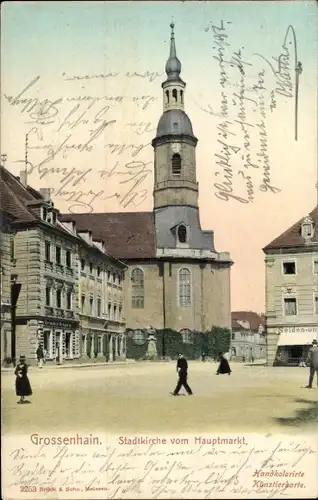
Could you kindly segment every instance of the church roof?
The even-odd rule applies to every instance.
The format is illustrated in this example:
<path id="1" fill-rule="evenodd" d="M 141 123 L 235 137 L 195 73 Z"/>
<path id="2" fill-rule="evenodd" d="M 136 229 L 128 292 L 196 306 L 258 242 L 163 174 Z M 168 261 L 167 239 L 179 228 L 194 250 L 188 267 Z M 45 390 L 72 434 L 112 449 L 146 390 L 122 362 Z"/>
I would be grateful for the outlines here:
<path id="1" fill-rule="evenodd" d="M 305 218 L 305 216 L 279 236 L 266 246 L 264 247 L 263 251 L 266 252 L 267 250 L 276 249 L 295 247 L 303 247 L 307 246 L 305 239 L 301 234 L 301 225 Z M 318 243 L 318 204 L 310 214 L 309 214 L 314 224 L 314 232 L 313 236 L 310 240 L 311 243 Z"/>
<path id="2" fill-rule="evenodd" d="M 191 122 L 187 114 L 183 110 L 179 109 L 172 109 L 164 112 L 159 121 L 157 129 L 156 137 L 159 137 L 167 135 L 183 135 L 194 136 Z"/>
<path id="3" fill-rule="evenodd" d="M 62 221 L 74 221 L 76 224 L 76 230 L 83 230 L 90 229 L 94 239 L 101 239 L 105 242 L 106 250 L 120 260 L 131 259 L 147 259 L 156 257 L 156 247 L 154 217 L 153 212 L 121 212 L 117 213 L 93 213 L 71 214 L 61 214 L 58 218 Z"/>

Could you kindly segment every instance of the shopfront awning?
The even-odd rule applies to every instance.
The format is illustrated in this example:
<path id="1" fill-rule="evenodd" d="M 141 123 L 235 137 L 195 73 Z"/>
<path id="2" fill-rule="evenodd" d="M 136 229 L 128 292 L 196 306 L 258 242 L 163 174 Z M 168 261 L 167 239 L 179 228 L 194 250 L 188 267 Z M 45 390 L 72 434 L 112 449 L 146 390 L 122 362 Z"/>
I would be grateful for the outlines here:
<path id="1" fill-rule="evenodd" d="M 298 346 L 311 345 L 313 339 L 317 339 L 317 333 L 309 332 L 303 332 L 285 333 L 285 332 L 280 334 L 277 346 L 289 346 L 293 345 Z"/>

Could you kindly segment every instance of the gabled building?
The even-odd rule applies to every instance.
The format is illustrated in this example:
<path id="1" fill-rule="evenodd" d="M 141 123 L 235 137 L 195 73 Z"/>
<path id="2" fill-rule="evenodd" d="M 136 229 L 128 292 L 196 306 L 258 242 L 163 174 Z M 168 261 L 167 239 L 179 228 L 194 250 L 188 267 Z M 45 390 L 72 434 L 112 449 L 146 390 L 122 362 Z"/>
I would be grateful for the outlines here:
<path id="1" fill-rule="evenodd" d="M 192 124 L 185 110 L 186 96 L 186 85 L 181 76 L 181 64 L 176 54 L 174 26 L 171 26 L 170 54 L 165 68 L 167 77 L 162 84 L 163 113 L 159 120 L 155 137 L 152 142 L 154 153 L 154 186 L 153 195 L 154 207 L 152 212 L 115 213 L 64 214 L 60 220 L 64 222 L 75 221 L 78 231 L 89 227 L 94 238 L 103 239 L 109 252 L 128 265 L 125 294 L 126 328 L 131 329 L 143 329 L 150 325 L 155 328 L 169 328 L 180 331 L 205 331 L 214 325 L 231 328 L 230 297 L 230 268 L 233 263 L 228 252 L 218 252 L 215 247 L 213 230 L 202 230 L 198 203 L 199 191 L 196 164 L 196 148 L 198 140 L 194 134 Z"/>
<path id="2" fill-rule="evenodd" d="M 1 197 L 2 220 L 7 220 L 5 231 L 5 241 L 2 259 L 4 271 L 3 276 L 11 281 L 11 314 L 10 355 L 6 347 L 3 356 L 17 357 L 24 353 L 29 363 L 35 363 L 37 345 L 43 345 L 47 361 L 74 361 L 86 356 L 107 356 L 109 360 L 125 357 L 123 339 L 124 327 L 122 317 L 109 317 L 108 311 L 109 303 L 123 304 L 122 292 L 118 290 L 115 300 L 109 290 L 106 279 L 108 269 L 114 269 L 122 277 L 126 266 L 111 256 L 105 251 L 103 242 L 92 239 L 87 229 L 78 234 L 74 225 L 63 225 L 58 219 L 58 211 L 54 206 L 48 189 L 35 190 L 27 185 L 25 172 L 21 173 L 20 178 L 15 177 L 5 168 L 1 167 L 0 191 Z M 88 306 L 83 310 L 80 306 L 80 297 L 79 286 L 84 287 L 81 277 L 81 260 L 84 253 L 88 261 L 91 272 L 86 277 Z M 1 340 L 8 337 L 8 326 L 3 326 L 4 332 Z M 10 258 L 8 258 L 8 248 L 10 248 Z M 5 285 L 7 290 L 7 282 L 2 281 Z"/>
<path id="3" fill-rule="evenodd" d="M 263 314 L 260 315 L 252 311 L 234 311 L 232 314 L 232 328 L 231 351 L 231 358 L 233 359 L 249 361 L 259 359 L 265 360 L 266 356 L 266 341 L 265 318 Z"/>
<path id="4" fill-rule="evenodd" d="M 296 365 L 306 357 L 308 349 L 313 339 L 317 339 L 318 329 L 318 205 L 310 214 L 305 216 L 264 248 L 266 272 L 266 314 L 267 336 L 267 354 L 268 364 Z"/>

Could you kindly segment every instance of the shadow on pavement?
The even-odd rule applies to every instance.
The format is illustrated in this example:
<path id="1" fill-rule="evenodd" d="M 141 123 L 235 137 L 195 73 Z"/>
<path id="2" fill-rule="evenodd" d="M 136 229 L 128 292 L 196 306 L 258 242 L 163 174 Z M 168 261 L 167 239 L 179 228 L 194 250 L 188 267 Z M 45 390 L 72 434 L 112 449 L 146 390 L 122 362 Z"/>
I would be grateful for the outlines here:
<path id="1" fill-rule="evenodd" d="M 312 424 L 318 421 L 318 401 L 315 401 L 303 399 L 296 399 L 295 402 L 300 404 L 304 404 L 308 405 L 308 407 L 297 410 L 294 417 L 282 417 L 274 418 L 275 422 L 283 426 L 298 426 L 304 424 Z"/>

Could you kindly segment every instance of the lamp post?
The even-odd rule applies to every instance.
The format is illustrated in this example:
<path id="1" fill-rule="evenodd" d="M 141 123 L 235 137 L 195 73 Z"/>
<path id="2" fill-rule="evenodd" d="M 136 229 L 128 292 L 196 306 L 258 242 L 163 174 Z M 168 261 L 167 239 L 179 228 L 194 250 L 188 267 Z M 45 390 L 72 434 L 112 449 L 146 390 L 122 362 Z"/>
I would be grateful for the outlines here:
<path id="1" fill-rule="evenodd" d="M 21 287 L 21 283 L 16 283 L 17 276 L 13 275 L 11 277 L 11 361 L 14 368 L 16 364 L 16 309 L 17 303 L 19 296 Z"/>

